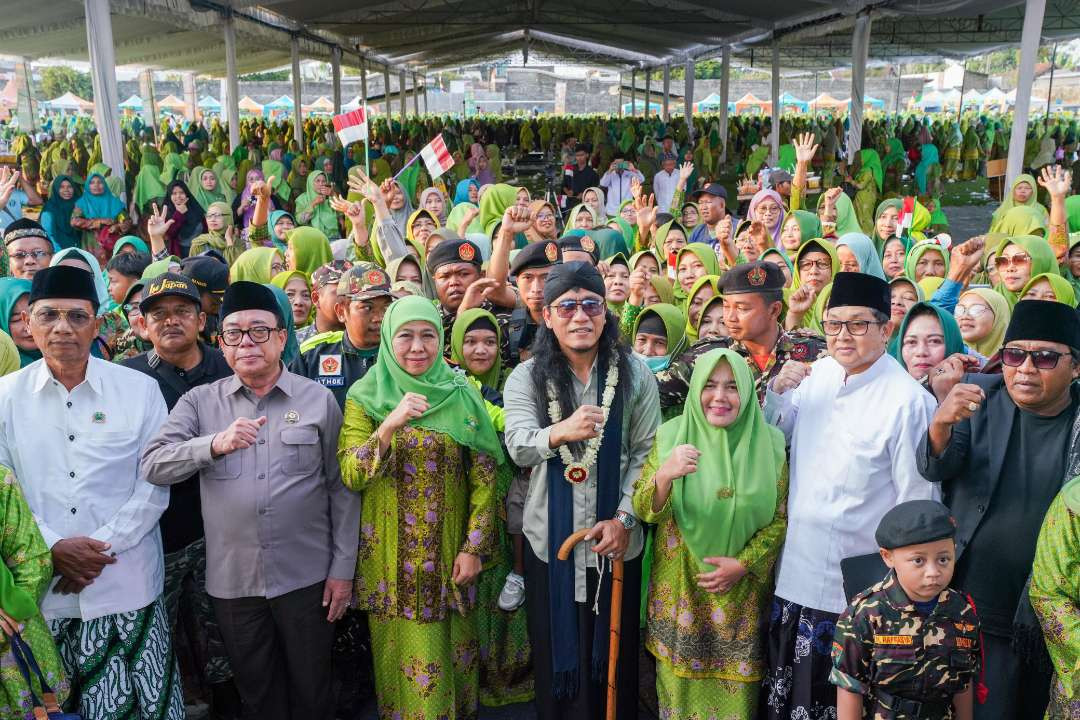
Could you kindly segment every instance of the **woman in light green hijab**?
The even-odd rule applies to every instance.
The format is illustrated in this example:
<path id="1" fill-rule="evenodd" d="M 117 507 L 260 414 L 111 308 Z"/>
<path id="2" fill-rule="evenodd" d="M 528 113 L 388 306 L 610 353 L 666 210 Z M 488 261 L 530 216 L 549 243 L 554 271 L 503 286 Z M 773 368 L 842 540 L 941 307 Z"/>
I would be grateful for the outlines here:
<path id="1" fill-rule="evenodd" d="M 1031 235 L 1021 235 L 1003 239 L 997 249 L 995 262 L 1001 261 L 998 267 L 999 284 L 993 288 L 1003 295 L 1011 309 L 1021 297 L 1021 293 L 1031 278 L 1044 273 L 1058 272 L 1057 260 L 1053 249 L 1044 238 Z M 1023 250 L 1019 252 L 1005 252 L 1012 245 L 1018 246 Z M 1027 258 L 1025 262 L 1018 262 L 1014 259 L 1025 254 Z"/>
<path id="2" fill-rule="evenodd" d="M 1045 207 L 1038 202 L 1037 198 L 1038 186 L 1034 176 L 1027 174 L 1020 174 L 1011 184 L 1008 195 L 1004 198 L 1000 206 L 994 211 L 990 225 L 989 232 L 1004 232 L 1001 227 L 1005 217 L 1014 207 L 1026 206 L 1034 209 L 1048 219 L 1049 213 Z"/>
<path id="3" fill-rule="evenodd" d="M 905 260 L 905 275 L 913 281 L 917 282 L 925 277 L 931 276 L 945 278 L 949 272 L 950 253 L 935 241 L 927 240 L 915 244 L 908 253 Z M 924 262 L 920 266 L 920 260 Z"/>
<path id="4" fill-rule="evenodd" d="M 309 276 L 321 266 L 333 260 L 333 256 L 329 241 L 324 233 L 314 227 L 302 226 L 290 230 L 286 236 L 287 240 L 286 263 L 289 269 L 299 270 Z"/>
<path id="5" fill-rule="evenodd" d="M 954 312 L 957 319 L 964 342 L 976 352 L 986 358 L 990 358 L 1000 350 L 1011 316 L 1011 310 L 1005 298 L 995 290 L 988 288 L 973 288 L 961 294 Z"/>
<path id="6" fill-rule="evenodd" d="M 501 330 L 494 315 L 481 308 L 472 308 L 462 312 L 455 320 L 451 334 L 451 360 L 482 385 L 495 390 L 502 390 L 502 363 L 499 348 L 501 344 Z M 467 337 L 471 331 L 489 330 L 494 335 L 494 341 L 491 345 L 489 353 L 479 353 L 476 357 L 482 358 L 482 362 L 491 364 L 481 369 L 472 359 L 474 355 L 471 349 L 466 349 Z M 483 344 L 489 338 L 468 338 L 472 343 Z"/>
<path id="7" fill-rule="evenodd" d="M 696 280 L 685 297 L 682 308 L 686 319 L 686 335 L 689 343 L 695 343 L 698 339 L 698 329 L 704 309 L 711 299 L 720 294 L 720 277 L 717 273 L 700 277 Z"/>
<path id="8" fill-rule="evenodd" d="M 1019 294 L 1020 299 L 1032 299 L 1058 302 L 1075 308 L 1077 303 L 1075 294 L 1072 286 L 1066 279 L 1056 272 L 1042 273 L 1031 277 Z"/>
<path id="9" fill-rule="evenodd" d="M 837 237 L 854 232 L 859 233 L 863 232 L 859 223 L 852 201 L 845 193 L 841 192 L 836 198 L 835 203 L 836 217 L 832 232 L 828 232 L 827 224 L 822 216 L 824 211 L 826 194 L 822 193 L 818 198 L 817 209 L 826 237 Z"/>
<path id="10" fill-rule="evenodd" d="M 668 303 L 656 303 L 645 308 L 636 319 L 632 336 L 634 350 L 645 357 L 651 369 L 658 371 L 666 368 L 670 361 L 686 348 L 686 316 L 679 307 Z"/>
<path id="11" fill-rule="evenodd" d="M 272 247 L 258 247 L 249 249 L 240 254 L 230 268 L 230 282 L 236 282 L 242 280 L 265 284 L 269 284 L 273 277 L 287 269 L 285 259 L 281 252 Z"/>
<path id="12" fill-rule="evenodd" d="M 320 231 L 328 238 L 336 238 L 341 235 L 338 219 L 338 213 L 330 206 L 329 197 L 326 193 L 331 186 L 325 173 L 321 170 L 310 172 L 307 176 L 306 186 L 307 190 L 296 199 L 296 210 L 295 217 L 299 224 L 310 226 Z"/>
<path id="13" fill-rule="evenodd" d="M 661 425 L 633 496 L 634 513 L 644 521 L 657 525 L 651 560 L 646 647 L 657 659 L 657 688 L 661 717 L 678 711 L 680 716 L 754 717 L 765 663 L 761 630 L 772 591 L 772 568 L 779 555 L 786 529 L 787 466 L 782 432 L 767 423 L 756 399 L 752 374 L 745 360 L 732 350 L 716 348 L 696 360 L 683 413 Z"/>
<path id="14" fill-rule="evenodd" d="M 208 206 L 204 217 L 207 227 L 207 232 L 200 235 L 193 239 L 189 252 L 189 256 L 196 256 L 204 253 L 212 249 L 220 252 L 230 267 L 244 251 L 244 242 L 236 242 L 240 234 L 233 229 L 233 214 L 229 205 L 224 202 L 214 202 Z"/>
<path id="15" fill-rule="evenodd" d="M 443 327 L 437 308 L 427 299 L 411 296 L 394 301 L 384 314 L 377 362 L 348 392 L 338 453 L 344 485 L 362 496 L 361 536 L 356 582 L 372 591 L 359 597 L 360 608 L 369 614 L 378 703 L 389 712 L 411 717 L 459 717 L 476 715 L 479 692 L 479 662 L 460 663 L 461 648 L 478 647 L 476 595 L 467 588 L 479 574 L 482 557 L 492 553 L 496 536 L 496 468 L 504 459 L 501 443 L 478 389 L 442 359 Z M 418 684 L 415 678 L 432 667 L 442 668 L 438 683 Z"/>
<path id="16" fill-rule="evenodd" d="M 1048 224 L 1048 217 L 1037 208 L 1023 205 L 1011 208 L 997 225 L 997 231 L 1009 236 L 1030 235 L 1045 237 Z"/>

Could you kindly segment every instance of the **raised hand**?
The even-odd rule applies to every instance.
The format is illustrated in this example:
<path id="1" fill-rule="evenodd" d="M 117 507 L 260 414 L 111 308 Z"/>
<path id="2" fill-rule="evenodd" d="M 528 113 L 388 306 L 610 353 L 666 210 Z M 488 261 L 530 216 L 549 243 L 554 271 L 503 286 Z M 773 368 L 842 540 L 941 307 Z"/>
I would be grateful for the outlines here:
<path id="1" fill-rule="evenodd" d="M 655 222 L 657 212 L 654 193 L 646 197 L 644 195 L 634 200 L 634 206 L 637 213 L 637 224 L 641 227 L 651 227 Z"/>
<path id="2" fill-rule="evenodd" d="M 174 223 L 173 219 L 166 219 L 168 211 L 168 207 L 159 208 L 156 203 L 152 203 L 152 211 L 147 222 L 147 230 L 152 239 L 163 239 L 168 231 Z"/>
<path id="3" fill-rule="evenodd" d="M 1038 184 L 1047 190 L 1052 197 L 1065 197 L 1071 192 L 1072 184 L 1071 174 L 1062 167 L 1057 165 L 1045 166 L 1041 169 Z"/>
<path id="4" fill-rule="evenodd" d="M 799 135 L 793 142 L 795 149 L 797 162 L 801 164 L 809 164 L 813 159 L 819 149 L 820 145 L 815 143 L 813 133 L 806 132 Z"/>
<path id="5" fill-rule="evenodd" d="M 503 215 L 501 228 L 504 233 L 516 234 L 526 232 L 531 226 L 530 213 L 528 208 L 523 208 L 515 205 L 507 208 Z"/>
<path id="6" fill-rule="evenodd" d="M 778 394 L 782 394 L 797 387 L 804 379 L 810 375 L 812 367 L 809 364 L 794 360 L 788 360 L 781 368 L 779 372 L 773 381 L 772 386 L 773 391 Z"/>
<path id="7" fill-rule="evenodd" d="M 636 203 L 638 199 L 642 198 L 643 190 L 643 185 L 641 181 L 636 178 L 631 180 L 631 191 L 632 197 Z"/>
<path id="8" fill-rule="evenodd" d="M 667 477 L 673 479 L 687 476 L 697 471 L 698 463 L 701 453 L 693 444 L 683 444 L 674 448 L 661 467 L 661 469 Z"/>
<path id="9" fill-rule="evenodd" d="M 212 454 L 218 457 L 251 447 L 256 441 L 259 430 L 267 421 L 266 415 L 255 419 L 242 417 L 237 418 L 223 431 L 213 437 L 211 445 Z"/>
<path id="10" fill-rule="evenodd" d="M 791 293 L 788 300 L 788 306 L 789 312 L 802 315 L 809 311 L 816 299 L 817 293 L 811 285 L 805 283 Z"/>
<path id="11" fill-rule="evenodd" d="M 679 181 L 684 185 L 693 173 L 695 167 L 692 162 L 684 162 L 679 169 Z"/>
<path id="12" fill-rule="evenodd" d="M 12 193 L 18 185 L 21 175 L 19 171 L 3 165 L 0 169 L 0 206 L 5 206 L 8 202 Z"/>

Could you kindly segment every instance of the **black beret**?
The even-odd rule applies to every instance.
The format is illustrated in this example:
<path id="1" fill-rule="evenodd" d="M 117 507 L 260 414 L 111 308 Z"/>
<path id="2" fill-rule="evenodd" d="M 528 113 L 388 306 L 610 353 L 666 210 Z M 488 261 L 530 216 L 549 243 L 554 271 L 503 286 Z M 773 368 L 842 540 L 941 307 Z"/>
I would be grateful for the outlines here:
<path id="1" fill-rule="evenodd" d="M 18 239 L 31 237 L 38 238 L 49 241 L 48 235 L 42 226 L 36 221 L 26 218 L 19 218 L 8 224 L 3 231 L 3 239 L 5 245 Z"/>
<path id="2" fill-rule="evenodd" d="M 547 276 L 544 288 L 544 302 L 548 306 L 565 293 L 577 289 L 583 289 L 597 294 L 603 297 L 607 291 L 601 273 L 592 264 L 582 261 L 558 264 Z"/>
<path id="3" fill-rule="evenodd" d="M 38 270 L 33 277 L 29 300 L 29 305 L 43 299 L 76 299 L 90 301 L 96 313 L 99 306 L 97 290 L 92 273 L 79 267 L 59 265 Z"/>
<path id="4" fill-rule="evenodd" d="M 435 247 L 429 254 L 427 258 L 428 273 L 434 274 L 442 265 L 461 263 L 469 263 L 474 265 L 479 269 L 482 265 L 482 259 L 480 248 L 469 240 L 459 239 L 446 239 Z"/>
<path id="5" fill-rule="evenodd" d="M 599 251 L 595 239 L 587 232 L 578 234 L 583 232 L 579 230 L 565 235 L 557 240 L 557 244 L 560 251 L 560 257 L 567 252 L 577 251 L 588 253 L 593 260 L 593 264 L 599 261 Z"/>
<path id="6" fill-rule="evenodd" d="M 225 293 L 220 311 L 220 317 L 223 321 L 232 313 L 248 310 L 262 310 L 274 314 L 278 321 L 280 327 L 285 327 L 285 319 L 274 292 L 264 285 L 249 281 L 238 281 L 229 285 Z"/>
<path id="7" fill-rule="evenodd" d="M 891 298 L 890 287 L 886 281 L 880 278 L 859 272 L 839 272 L 833 278 L 831 294 L 827 306 L 829 308 L 849 306 L 867 307 L 879 311 L 887 316 L 891 314 Z"/>
<path id="8" fill-rule="evenodd" d="M 885 513 L 878 525 L 875 535 L 875 539 L 880 548 L 891 550 L 902 547 L 926 543 L 955 536 L 956 526 L 948 508 L 940 502 L 929 500 L 914 500 L 901 503 Z"/>
<path id="9" fill-rule="evenodd" d="M 547 267 L 558 263 L 562 257 L 557 243 L 553 241 L 541 241 L 528 244 L 517 253 L 511 263 L 510 270 L 511 276 L 515 276 L 525 269 Z"/>
<path id="10" fill-rule="evenodd" d="M 1021 340 L 1055 342 L 1080 350 L 1080 320 L 1075 309 L 1059 302 L 1040 300 L 1021 300 L 1014 306 L 1011 318 L 1004 337 L 1004 343 Z"/>
<path id="11" fill-rule="evenodd" d="M 773 263 L 762 261 L 755 261 L 734 266 L 725 272 L 723 276 L 721 294 L 727 295 L 732 294 L 765 293 L 782 291 L 785 285 L 786 278 L 778 266 Z"/>

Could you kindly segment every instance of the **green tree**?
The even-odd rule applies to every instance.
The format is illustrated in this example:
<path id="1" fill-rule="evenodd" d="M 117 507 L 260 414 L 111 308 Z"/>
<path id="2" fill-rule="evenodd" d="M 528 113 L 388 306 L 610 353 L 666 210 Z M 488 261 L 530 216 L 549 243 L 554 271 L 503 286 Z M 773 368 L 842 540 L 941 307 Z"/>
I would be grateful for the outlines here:
<path id="1" fill-rule="evenodd" d="M 278 82 L 290 80 L 290 70 L 283 69 L 281 70 L 253 73 L 239 76 L 239 80 L 246 81 L 256 82 L 263 81 L 276 81 Z"/>
<path id="2" fill-rule="evenodd" d="M 93 91 L 91 78 L 88 73 L 83 73 L 68 66 L 49 66 L 42 69 L 41 74 L 41 90 L 45 98 L 53 99 L 62 95 L 66 92 L 71 92 L 80 97 L 87 100 L 93 100 Z"/>

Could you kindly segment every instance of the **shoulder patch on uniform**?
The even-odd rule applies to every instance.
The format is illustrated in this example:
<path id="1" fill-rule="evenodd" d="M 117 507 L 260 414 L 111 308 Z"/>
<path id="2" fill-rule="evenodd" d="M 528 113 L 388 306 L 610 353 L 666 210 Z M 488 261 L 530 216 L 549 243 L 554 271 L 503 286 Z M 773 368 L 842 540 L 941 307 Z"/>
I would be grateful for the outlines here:
<path id="1" fill-rule="evenodd" d="M 321 345 L 328 344 L 332 344 L 341 341 L 344 335 L 344 331 L 328 331 L 314 335 L 301 344 L 300 351 L 302 354 Z"/>

